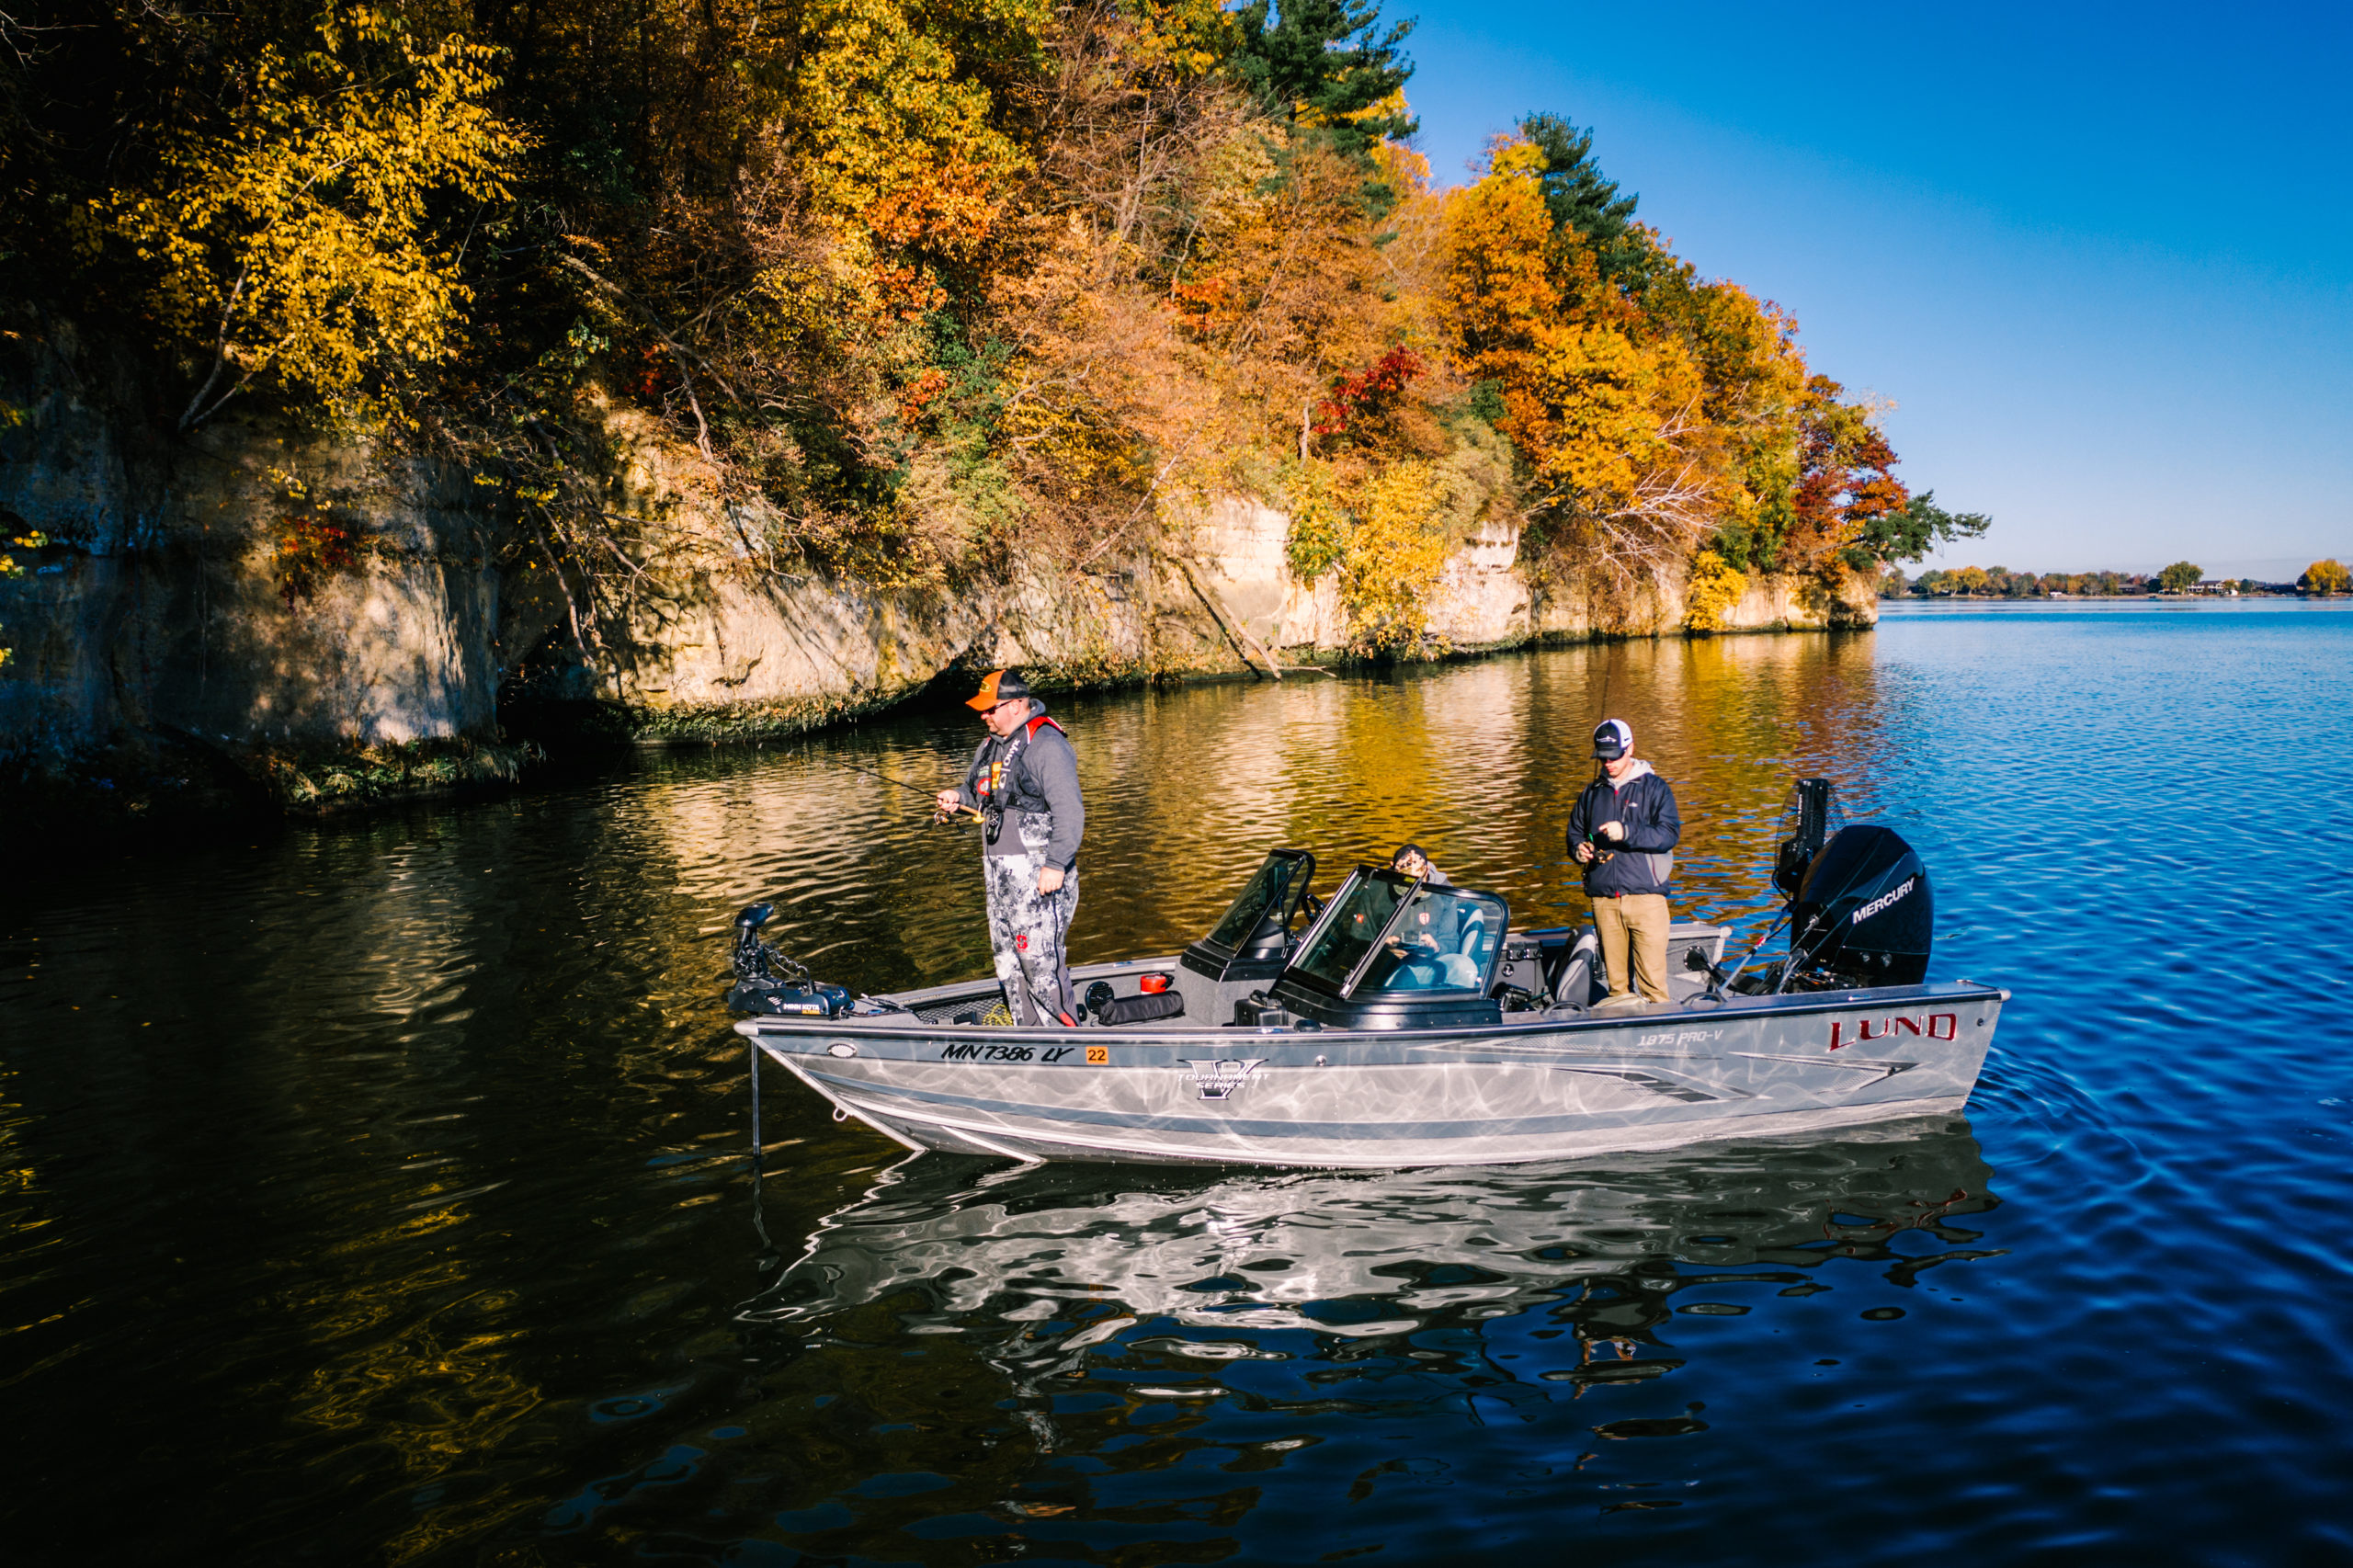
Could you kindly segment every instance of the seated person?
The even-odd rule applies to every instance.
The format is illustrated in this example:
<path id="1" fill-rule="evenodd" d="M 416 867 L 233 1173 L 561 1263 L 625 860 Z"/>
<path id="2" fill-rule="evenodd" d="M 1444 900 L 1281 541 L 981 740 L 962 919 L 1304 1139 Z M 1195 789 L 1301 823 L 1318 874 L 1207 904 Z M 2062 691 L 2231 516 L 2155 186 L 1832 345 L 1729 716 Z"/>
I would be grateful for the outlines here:
<path id="1" fill-rule="evenodd" d="M 1408 843 L 1400 846 L 1392 855 L 1392 869 L 1407 877 L 1425 877 L 1428 886 L 1446 887 L 1452 885 L 1446 874 L 1437 869 L 1418 845 Z"/>
<path id="2" fill-rule="evenodd" d="M 1390 989 L 1469 988 L 1478 986 L 1485 948 L 1485 917 L 1480 906 L 1449 897 L 1434 896 L 1431 890 L 1451 888 L 1450 881 L 1430 862 L 1420 846 L 1408 843 L 1392 855 L 1392 869 L 1404 875 L 1423 877 L 1425 884 L 1404 920 L 1391 932 L 1391 954 L 1401 961 L 1387 982 Z"/>

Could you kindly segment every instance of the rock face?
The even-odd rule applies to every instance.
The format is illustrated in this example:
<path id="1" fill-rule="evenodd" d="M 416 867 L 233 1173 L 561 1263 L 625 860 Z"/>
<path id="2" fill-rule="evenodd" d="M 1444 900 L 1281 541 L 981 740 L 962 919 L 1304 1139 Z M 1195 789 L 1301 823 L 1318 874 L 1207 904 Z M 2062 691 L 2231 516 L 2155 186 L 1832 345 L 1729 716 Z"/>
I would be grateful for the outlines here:
<path id="1" fill-rule="evenodd" d="M 54 323 L 24 321 L 0 351 L 0 396 L 17 416 L 0 426 L 0 524 L 51 541 L 14 554 L 28 574 L 0 584 L 0 633 L 14 649 L 0 673 L 0 755 L 22 766 L 62 762 L 138 733 L 190 736 L 233 756 L 302 747 L 362 751 L 496 734 L 503 686 L 530 654 L 558 665 L 568 695 L 593 699 L 641 741 L 784 733 L 904 699 L 949 670 L 1020 664 L 1051 685 L 1241 676 L 1343 648 L 1349 630 L 1334 579 L 1299 583 L 1286 562 L 1287 516 L 1248 497 L 1226 497 L 1131 550 L 1078 564 L 1032 558 L 952 592 L 757 572 L 699 460 L 642 417 L 614 412 L 619 504 L 663 528 L 670 545 L 596 667 L 570 653 L 569 615 L 545 562 L 524 549 L 468 472 L 256 420 L 224 420 L 184 439 L 149 405 L 136 365 Z M 1431 631 L 1457 651 L 1480 651 L 1548 639 L 1674 633 L 1685 616 L 1677 585 L 1608 613 L 1533 582 L 1520 564 L 1518 528 L 1487 523 L 1450 557 L 1430 590 Z M 1767 579 L 1724 618 L 1736 630 L 1870 624 L 1876 608 L 1859 585 L 1836 595 L 1812 580 Z"/>
<path id="2" fill-rule="evenodd" d="M 85 746 L 124 728 L 166 726 L 235 744 L 266 739 L 406 742 L 482 730 L 494 721 L 499 580 L 494 533 L 472 509 L 464 476 L 423 463 L 376 466 L 348 447 L 294 445 L 257 426 L 226 424 L 188 441 L 168 440 L 124 413 L 137 405 L 131 366 L 84 356 L 66 327 L 39 344 L 33 397 L 14 401 L 26 417 L 0 436 L 0 518 L 13 535 L 38 529 L 51 542 L 18 557 L 28 574 L 0 586 L 0 622 L 14 651 L 0 673 L 0 738 L 11 750 Z M 290 479 L 311 494 L 350 494 L 366 519 L 343 566 L 319 573 L 306 596 L 289 601 L 281 545 L 292 522 L 314 509 L 288 490 Z"/>

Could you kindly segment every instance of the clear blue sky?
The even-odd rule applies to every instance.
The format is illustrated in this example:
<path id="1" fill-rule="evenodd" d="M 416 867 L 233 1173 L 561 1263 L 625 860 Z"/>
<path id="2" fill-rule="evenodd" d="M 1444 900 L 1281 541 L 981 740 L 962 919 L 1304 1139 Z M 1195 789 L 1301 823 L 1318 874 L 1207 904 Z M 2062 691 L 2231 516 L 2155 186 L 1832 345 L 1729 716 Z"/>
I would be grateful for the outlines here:
<path id="1" fill-rule="evenodd" d="M 1594 129 L 1597 160 L 1702 274 L 1729 278 L 1794 312 L 1813 368 L 1899 405 L 1885 418 L 1907 480 L 1955 509 L 1991 512 L 1995 528 L 1949 560 L 2029 569 L 2147 568 L 2180 558 L 2234 571 L 2353 552 L 2353 6 L 1864 6 L 1388 4 L 1387 17 L 1418 16 L 1410 96 L 1435 176 L 1458 183 L 1489 134 L 1540 108 Z"/>

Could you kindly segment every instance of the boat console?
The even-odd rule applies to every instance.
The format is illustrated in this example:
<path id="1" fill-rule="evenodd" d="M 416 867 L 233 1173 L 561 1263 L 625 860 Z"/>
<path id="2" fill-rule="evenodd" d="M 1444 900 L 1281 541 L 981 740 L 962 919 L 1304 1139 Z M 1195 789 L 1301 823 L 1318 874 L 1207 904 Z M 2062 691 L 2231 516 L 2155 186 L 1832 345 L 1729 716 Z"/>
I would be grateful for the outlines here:
<path id="1" fill-rule="evenodd" d="M 1506 901 L 1493 894 L 1433 883 L 1392 869 L 1358 866 L 1301 941 L 1299 949 L 1260 1005 L 1245 999 L 1252 1025 L 1295 1020 L 1353 1029 L 1471 1027 L 1501 1022 L 1501 1003 L 1491 992 L 1509 916 Z"/>

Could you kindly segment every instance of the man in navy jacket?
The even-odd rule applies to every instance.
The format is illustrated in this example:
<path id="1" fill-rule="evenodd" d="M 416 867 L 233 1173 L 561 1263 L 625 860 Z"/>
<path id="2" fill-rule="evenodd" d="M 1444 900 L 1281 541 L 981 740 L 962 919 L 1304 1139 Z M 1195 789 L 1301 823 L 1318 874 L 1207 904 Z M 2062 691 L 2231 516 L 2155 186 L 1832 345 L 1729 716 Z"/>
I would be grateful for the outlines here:
<path id="1" fill-rule="evenodd" d="M 1596 926 L 1607 971 L 1608 994 L 1600 1005 L 1668 1002 L 1666 950 L 1670 915 L 1666 895 L 1673 873 L 1673 850 L 1680 837 L 1679 813 L 1671 787 L 1647 763 L 1633 756 L 1631 726 L 1610 718 L 1594 732 L 1594 755 L 1603 762 L 1603 775 L 1587 785 L 1571 812 L 1566 835 L 1571 855 L 1584 867 L 1585 890 L 1593 900 Z M 1627 983 L 1630 955 L 1634 984 Z"/>

